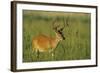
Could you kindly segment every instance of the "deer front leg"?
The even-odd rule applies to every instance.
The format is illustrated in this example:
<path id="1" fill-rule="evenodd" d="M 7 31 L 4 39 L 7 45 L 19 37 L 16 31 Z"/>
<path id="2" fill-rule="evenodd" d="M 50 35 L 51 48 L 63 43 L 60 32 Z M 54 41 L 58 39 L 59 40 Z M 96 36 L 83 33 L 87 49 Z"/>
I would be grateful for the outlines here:
<path id="1" fill-rule="evenodd" d="M 54 50 L 52 49 L 50 49 L 49 52 L 51 59 L 52 60 L 54 60 Z"/>
<path id="2" fill-rule="evenodd" d="M 55 57 L 54 52 L 54 51 L 53 48 L 51 52 L 52 60 L 54 60 L 54 55 Z"/>

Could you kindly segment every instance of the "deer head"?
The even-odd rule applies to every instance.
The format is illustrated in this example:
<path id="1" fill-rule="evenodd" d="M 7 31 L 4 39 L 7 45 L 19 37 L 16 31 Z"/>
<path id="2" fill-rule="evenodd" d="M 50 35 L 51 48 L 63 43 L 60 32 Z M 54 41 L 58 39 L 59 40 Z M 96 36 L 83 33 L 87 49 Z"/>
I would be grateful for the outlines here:
<path id="1" fill-rule="evenodd" d="M 58 20 L 56 18 L 53 22 L 53 28 L 58 35 L 64 40 L 65 40 L 64 33 L 63 31 L 65 27 L 67 24 L 67 20 L 63 18 L 63 25 L 59 25 L 61 24 L 57 22 Z"/>

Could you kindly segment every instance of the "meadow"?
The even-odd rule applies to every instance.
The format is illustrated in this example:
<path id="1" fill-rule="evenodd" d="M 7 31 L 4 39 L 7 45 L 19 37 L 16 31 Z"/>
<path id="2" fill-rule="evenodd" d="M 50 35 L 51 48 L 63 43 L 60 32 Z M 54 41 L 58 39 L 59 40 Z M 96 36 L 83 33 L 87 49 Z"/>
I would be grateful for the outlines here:
<path id="1" fill-rule="evenodd" d="M 91 25 L 91 15 L 87 13 L 83 13 L 67 12 L 62 12 L 46 11 L 38 11 L 32 10 L 34 11 L 28 10 L 23 10 L 23 62 L 36 62 L 40 61 L 38 62 L 47 61 L 54 61 L 71 60 L 78 60 L 91 59 L 91 27 L 90 29 Z M 40 34 L 43 34 L 53 37 L 55 36 L 54 30 L 52 28 L 52 23 L 53 19 L 54 19 L 57 18 L 58 20 L 57 24 L 58 22 L 62 27 L 64 23 L 62 20 L 63 19 L 68 19 L 68 25 L 66 25 L 66 26 L 63 32 L 64 32 L 64 35 L 66 39 L 59 42 L 58 46 L 56 48 L 53 52 L 54 52 L 54 58 L 53 60 L 51 54 L 47 52 L 43 53 L 40 53 L 39 58 L 40 59 L 37 59 L 36 54 L 37 53 L 33 52 L 32 47 L 32 38 Z"/>

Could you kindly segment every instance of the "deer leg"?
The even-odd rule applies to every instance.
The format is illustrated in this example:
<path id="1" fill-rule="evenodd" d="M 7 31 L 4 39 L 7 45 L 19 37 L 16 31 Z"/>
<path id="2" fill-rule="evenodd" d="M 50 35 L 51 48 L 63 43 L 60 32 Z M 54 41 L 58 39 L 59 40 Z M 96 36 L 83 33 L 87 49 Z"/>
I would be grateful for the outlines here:
<path id="1" fill-rule="evenodd" d="M 39 61 L 39 56 L 40 52 L 38 50 L 37 53 L 37 57 Z"/>
<path id="2" fill-rule="evenodd" d="M 52 52 L 51 56 L 52 54 L 52 57 L 54 57 L 54 53 Z"/>
<path id="3" fill-rule="evenodd" d="M 36 57 L 38 61 L 39 59 L 39 54 L 40 54 L 38 50 L 36 50 Z"/>
<path id="4" fill-rule="evenodd" d="M 52 59 L 53 61 L 54 59 L 54 53 L 53 49 L 51 53 Z"/>
<path id="5" fill-rule="evenodd" d="M 33 56 L 34 58 L 33 54 L 34 56 L 34 51 L 32 51 L 31 58 L 32 61 L 34 61 Z"/>
<path id="6" fill-rule="evenodd" d="M 52 48 L 49 52 L 49 53 L 51 57 L 53 61 L 54 59 L 54 53 Z"/>

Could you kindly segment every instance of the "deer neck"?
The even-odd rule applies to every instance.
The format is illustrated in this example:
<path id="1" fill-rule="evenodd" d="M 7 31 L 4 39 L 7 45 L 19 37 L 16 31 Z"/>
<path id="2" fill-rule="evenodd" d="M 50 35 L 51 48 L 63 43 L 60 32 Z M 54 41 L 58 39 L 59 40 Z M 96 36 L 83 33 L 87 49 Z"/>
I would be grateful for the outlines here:
<path id="1" fill-rule="evenodd" d="M 62 40 L 62 39 L 59 33 L 56 33 L 56 37 L 55 40 L 57 43 Z"/>
<path id="2" fill-rule="evenodd" d="M 58 44 L 61 40 L 61 38 L 59 34 L 57 33 L 55 33 L 56 35 L 53 40 L 52 42 L 51 40 L 52 48 L 56 48 Z"/>

